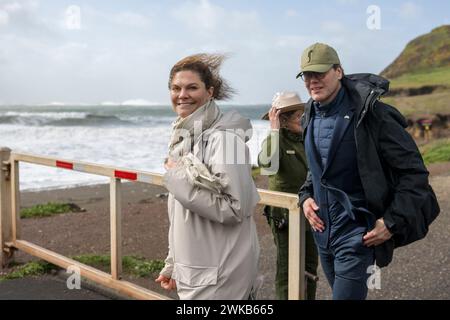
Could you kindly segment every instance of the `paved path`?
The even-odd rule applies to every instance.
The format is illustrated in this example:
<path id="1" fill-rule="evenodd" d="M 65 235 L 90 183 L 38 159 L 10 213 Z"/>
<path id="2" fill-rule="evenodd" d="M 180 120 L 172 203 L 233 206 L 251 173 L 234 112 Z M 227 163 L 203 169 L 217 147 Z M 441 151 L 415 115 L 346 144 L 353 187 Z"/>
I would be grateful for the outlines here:
<path id="1" fill-rule="evenodd" d="M 29 277 L 20 279 L 8 280 L 0 282 L 0 300 L 108 300 L 114 297 L 101 293 L 97 290 L 93 291 L 92 287 L 88 288 L 81 283 L 81 289 L 75 289 L 71 290 L 67 288 L 66 281 L 58 276 L 46 275 L 45 276 L 35 277 Z"/>

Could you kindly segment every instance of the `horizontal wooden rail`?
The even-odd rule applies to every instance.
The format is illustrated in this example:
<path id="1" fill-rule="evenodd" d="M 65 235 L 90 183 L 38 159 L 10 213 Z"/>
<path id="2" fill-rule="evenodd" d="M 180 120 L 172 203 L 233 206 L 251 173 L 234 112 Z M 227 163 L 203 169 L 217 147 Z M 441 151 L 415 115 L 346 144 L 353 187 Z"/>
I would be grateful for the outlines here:
<path id="1" fill-rule="evenodd" d="M 289 193 L 273 191 L 268 190 L 264 189 L 258 189 L 258 192 L 261 198 L 259 202 L 261 204 L 272 206 L 289 209 L 290 210 L 298 210 L 298 199 L 297 195 Z"/>
<path id="2" fill-rule="evenodd" d="M 109 274 L 84 264 L 51 251 L 29 242 L 22 240 L 17 240 L 13 242 L 6 243 L 6 246 L 18 249 L 31 255 L 42 259 L 60 267 L 66 269 L 70 266 L 77 266 L 80 270 L 80 275 L 95 282 L 117 291 L 122 294 L 138 299 L 163 300 L 167 300 L 168 298 L 124 280 L 116 280 Z"/>

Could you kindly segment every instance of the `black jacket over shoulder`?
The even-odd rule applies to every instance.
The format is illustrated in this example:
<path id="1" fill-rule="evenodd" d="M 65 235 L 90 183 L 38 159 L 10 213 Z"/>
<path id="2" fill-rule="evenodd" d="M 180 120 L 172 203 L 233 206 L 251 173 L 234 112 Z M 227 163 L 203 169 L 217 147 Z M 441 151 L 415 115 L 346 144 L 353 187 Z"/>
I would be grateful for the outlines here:
<path id="1" fill-rule="evenodd" d="M 378 266 L 382 267 L 387 265 L 391 262 L 394 248 L 406 245 L 414 241 L 424 238 L 428 231 L 428 226 L 438 215 L 440 210 L 436 197 L 428 180 L 428 172 L 418 149 L 413 139 L 405 129 L 407 125 L 406 121 L 399 111 L 393 107 L 379 101 L 379 97 L 388 91 L 389 83 L 385 78 L 371 74 L 354 74 L 345 76 L 342 80 L 342 84 L 346 91 L 357 114 L 354 130 L 357 149 L 357 157 L 358 169 L 368 205 L 368 209 L 378 218 L 383 217 L 386 227 L 393 233 L 393 237 L 384 243 L 375 247 L 376 261 Z M 311 176 L 309 172 L 307 180 L 300 190 L 299 195 L 300 205 L 309 197 L 314 197 Z M 302 118 L 302 125 L 305 134 L 311 119 L 312 99 L 310 99 L 305 108 L 305 112 Z"/>

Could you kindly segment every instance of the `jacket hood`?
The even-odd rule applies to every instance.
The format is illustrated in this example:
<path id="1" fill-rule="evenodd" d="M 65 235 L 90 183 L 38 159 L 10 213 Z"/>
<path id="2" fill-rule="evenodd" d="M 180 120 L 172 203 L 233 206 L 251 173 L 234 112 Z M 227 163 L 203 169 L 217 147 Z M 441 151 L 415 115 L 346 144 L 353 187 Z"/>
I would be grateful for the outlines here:
<path id="1" fill-rule="evenodd" d="M 384 104 L 375 104 L 379 97 L 385 94 L 389 91 L 389 80 L 377 75 L 365 73 L 361 73 L 359 74 L 352 74 L 345 76 L 342 83 L 349 91 L 351 96 L 354 100 L 360 102 L 357 104 L 359 108 L 358 112 L 359 116 L 358 124 L 368 111 L 373 109 L 376 106 L 381 106 Z M 391 117 L 405 128 L 408 126 L 405 118 L 397 109 L 391 108 L 389 111 Z"/>
<path id="2" fill-rule="evenodd" d="M 246 142 L 252 137 L 252 126 L 250 121 L 247 117 L 246 119 L 235 110 L 233 110 L 223 114 L 218 120 L 210 129 L 220 130 L 225 131 L 231 131 L 236 134 Z"/>
<path id="3" fill-rule="evenodd" d="M 382 77 L 377 75 L 365 73 L 358 74 L 352 74 L 344 76 L 342 80 L 342 84 L 348 91 L 353 101 L 362 109 L 367 109 L 372 106 L 377 99 L 389 91 L 389 81 Z"/>
<path id="4" fill-rule="evenodd" d="M 381 96 L 389 91 L 389 87 L 390 81 L 380 76 L 374 74 L 364 73 L 359 73 L 357 74 L 352 74 L 344 76 L 343 80 L 348 85 L 352 85 L 347 81 L 354 82 L 354 89 L 362 94 L 368 91 L 369 92 L 372 90 L 376 90 L 380 92 Z"/>

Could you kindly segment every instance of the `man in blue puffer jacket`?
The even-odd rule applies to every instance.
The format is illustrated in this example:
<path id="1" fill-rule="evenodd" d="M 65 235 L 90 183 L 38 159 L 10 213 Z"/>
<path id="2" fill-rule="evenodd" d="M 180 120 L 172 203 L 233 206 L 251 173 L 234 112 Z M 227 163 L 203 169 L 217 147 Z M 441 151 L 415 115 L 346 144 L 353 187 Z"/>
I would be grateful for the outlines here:
<path id="1" fill-rule="evenodd" d="M 345 76 L 336 51 L 328 45 L 317 43 L 303 51 L 301 62 L 301 72 L 296 76 L 302 78 L 311 97 L 305 107 L 302 123 L 308 165 L 310 170 L 306 181 L 299 191 L 299 204 L 312 227 L 323 269 L 333 292 L 333 299 L 365 299 L 367 294 L 367 280 L 374 262 L 382 268 L 391 262 L 394 247 L 402 246 L 422 238 L 426 235 L 429 225 L 439 213 L 439 207 L 434 193 L 428 182 L 428 173 L 417 147 L 409 134 L 405 131 L 406 121 L 396 109 L 380 102 L 378 98 L 388 90 L 388 81 L 376 75 L 362 74 Z"/>

